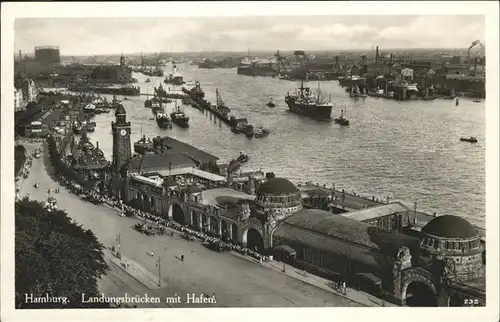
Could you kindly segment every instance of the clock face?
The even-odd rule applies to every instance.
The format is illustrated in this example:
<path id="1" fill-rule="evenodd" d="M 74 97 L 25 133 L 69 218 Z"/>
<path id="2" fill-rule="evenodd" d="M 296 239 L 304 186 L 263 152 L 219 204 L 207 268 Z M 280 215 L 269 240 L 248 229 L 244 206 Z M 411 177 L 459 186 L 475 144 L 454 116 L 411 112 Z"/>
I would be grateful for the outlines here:
<path id="1" fill-rule="evenodd" d="M 127 133 L 128 132 L 124 129 L 123 128 L 120 132 L 121 137 L 122 136 L 125 136 Z"/>

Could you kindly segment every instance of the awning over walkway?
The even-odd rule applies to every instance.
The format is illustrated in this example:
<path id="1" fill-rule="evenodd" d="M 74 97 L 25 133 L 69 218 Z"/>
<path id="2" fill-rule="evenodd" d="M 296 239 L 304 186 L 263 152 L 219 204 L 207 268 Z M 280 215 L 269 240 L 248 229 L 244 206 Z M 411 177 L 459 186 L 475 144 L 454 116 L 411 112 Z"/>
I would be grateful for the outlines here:
<path id="1" fill-rule="evenodd" d="M 382 282 L 380 278 L 371 273 L 357 273 L 356 276 L 373 284 L 374 285 L 381 285 Z"/>
<path id="2" fill-rule="evenodd" d="M 287 245 L 279 245 L 273 248 L 274 251 L 278 251 L 284 253 L 288 255 L 295 255 L 296 253 L 296 251 L 291 247 Z"/>
<path id="3" fill-rule="evenodd" d="M 170 171 L 167 170 L 157 171 L 160 175 L 165 176 L 169 176 L 169 175 L 173 176 L 180 175 L 188 175 L 188 174 L 192 175 L 208 180 L 215 182 L 222 182 L 226 181 L 226 178 L 222 176 L 201 170 L 194 168 L 180 168 L 176 169 L 173 169 Z"/>

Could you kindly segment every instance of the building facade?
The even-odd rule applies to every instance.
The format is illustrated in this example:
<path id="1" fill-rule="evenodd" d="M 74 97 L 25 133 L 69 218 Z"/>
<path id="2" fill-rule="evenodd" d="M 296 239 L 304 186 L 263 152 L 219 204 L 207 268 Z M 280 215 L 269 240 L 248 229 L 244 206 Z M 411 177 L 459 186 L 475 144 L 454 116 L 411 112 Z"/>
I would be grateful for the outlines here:
<path id="1" fill-rule="evenodd" d="M 22 90 L 16 89 L 14 89 L 14 109 L 15 111 L 19 111 L 25 109 L 25 105 L 23 97 L 23 93 Z"/>
<path id="2" fill-rule="evenodd" d="M 465 299 L 474 297 L 479 305 L 484 305 L 484 267 L 481 258 L 483 250 L 478 233 L 470 223 L 456 216 L 435 217 L 423 229 L 419 237 L 413 237 L 399 232 L 406 222 L 414 220 L 405 207 L 397 203 L 362 210 L 338 215 L 325 210 L 304 208 L 300 190 L 291 182 L 283 178 L 270 178 L 257 184 L 250 179 L 247 184 L 249 192 L 255 191 L 255 194 L 242 193 L 230 188 L 231 180 L 230 176 L 218 187 L 209 187 L 201 183 L 203 174 L 201 170 L 175 175 L 173 169 L 167 173 L 147 159 L 141 171 L 136 164 L 129 168 L 120 188 L 127 191 L 117 195 L 136 208 L 151 212 L 166 219 L 263 253 L 272 253 L 279 247 L 286 247 L 296 254 L 290 264 L 312 272 L 319 272 L 333 279 L 340 279 L 354 283 L 362 277 L 369 277 L 372 283 L 404 305 L 417 306 L 446 306 L 463 304 Z M 118 133 L 114 150 L 115 170 L 126 161 L 129 154 L 123 144 L 131 145 L 129 141 L 117 141 L 122 130 L 130 127 L 130 122 L 125 122 L 124 111 L 117 111 L 117 121 L 112 125 L 114 133 Z M 188 160 L 178 155 L 169 160 L 169 154 L 155 158 L 166 158 L 161 162 L 182 167 L 192 166 Z"/>

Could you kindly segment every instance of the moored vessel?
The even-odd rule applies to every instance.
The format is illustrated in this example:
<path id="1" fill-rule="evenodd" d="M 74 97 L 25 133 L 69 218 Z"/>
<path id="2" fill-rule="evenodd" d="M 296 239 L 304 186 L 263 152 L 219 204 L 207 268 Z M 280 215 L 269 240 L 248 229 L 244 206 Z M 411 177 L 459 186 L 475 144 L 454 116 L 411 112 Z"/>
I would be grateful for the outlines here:
<path id="1" fill-rule="evenodd" d="M 182 127 L 187 128 L 189 127 L 189 117 L 181 110 L 179 106 L 177 106 L 177 100 L 175 104 L 176 104 L 175 109 L 170 115 L 173 123 L 174 123 Z"/>
<path id="2" fill-rule="evenodd" d="M 156 120 L 158 126 L 163 129 L 167 129 L 171 128 L 171 121 L 169 117 L 166 113 L 158 112 L 157 112 L 155 116 Z"/>

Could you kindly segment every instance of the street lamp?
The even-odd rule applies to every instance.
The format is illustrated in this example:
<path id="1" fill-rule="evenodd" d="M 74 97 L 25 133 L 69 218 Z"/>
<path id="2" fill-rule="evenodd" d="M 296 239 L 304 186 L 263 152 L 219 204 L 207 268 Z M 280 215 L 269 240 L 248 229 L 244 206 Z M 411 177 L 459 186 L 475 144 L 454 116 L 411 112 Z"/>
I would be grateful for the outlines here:
<path id="1" fill-rule="evenodd" d="M 157 261 L 157 265 L 158 269 L 159 279 L 158 283 L 159 287 L 162 287 L 161 270 L 161 262 L 163 259 L 163 257 L 159 256 Z"/>

